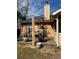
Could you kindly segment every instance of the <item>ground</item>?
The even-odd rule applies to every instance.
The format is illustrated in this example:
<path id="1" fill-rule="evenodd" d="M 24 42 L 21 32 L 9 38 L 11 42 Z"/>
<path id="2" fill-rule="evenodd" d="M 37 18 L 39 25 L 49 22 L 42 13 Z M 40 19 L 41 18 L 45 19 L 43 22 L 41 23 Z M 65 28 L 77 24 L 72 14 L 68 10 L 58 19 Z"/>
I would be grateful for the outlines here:
<path id="1" fill-rule="evenodd" d="M 17 45 L 17 59 L 61 59 L 61 58 L 60 54 L 61 56 L 60 52 L 60 48 L 56 48 L 56 47 L 49 49 L 51 48 L 46 49 L 48 48 L 44 47 L 40 49 L 35 48 L 31 48 L 21 45 Z"/>
<path id="2" fill-rule="evenodd" d="M 40 48 L 42 49 L 33 48 L 35 49 L 31 48 L 30 47 L 32 42 L 30 41 L 26 42 L 22 41 L 18 41 L 17 44 L 17 59 L 61 59 L 61 49 L 56 47 L 56 42 L 55 44 L 54 40 L 49 40 L 45 42 L 43 42 L 44 47 Z"/>

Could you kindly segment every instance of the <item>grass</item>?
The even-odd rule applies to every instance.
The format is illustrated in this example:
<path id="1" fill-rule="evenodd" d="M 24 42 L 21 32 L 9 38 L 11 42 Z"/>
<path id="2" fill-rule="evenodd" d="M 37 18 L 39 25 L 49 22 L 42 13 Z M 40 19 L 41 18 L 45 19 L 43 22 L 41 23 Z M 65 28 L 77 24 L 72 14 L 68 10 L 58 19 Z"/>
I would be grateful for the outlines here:
<path id="1" fill-rule="evenodd" d="M 18 48 L 17 52 L 18 50 L 17 54 L 18 58 L 16 59 L 41 59 L 41 55 L 42 54 L 38 53 L 37 49 L 33 49 L 29 48 L 18 47 Z"/>
<path id="2" fill-rule="evenodd" d="M 42 53 L 38 52 L 41 50 L 39 49 L 34 49 L 26 47 L 18 46 L 17 49 L 17 59 L 56 59 L 58 56 L 58 59 L 60 59 L 60 55 L 55 56 L 54 54 L 46 53 Z"/>

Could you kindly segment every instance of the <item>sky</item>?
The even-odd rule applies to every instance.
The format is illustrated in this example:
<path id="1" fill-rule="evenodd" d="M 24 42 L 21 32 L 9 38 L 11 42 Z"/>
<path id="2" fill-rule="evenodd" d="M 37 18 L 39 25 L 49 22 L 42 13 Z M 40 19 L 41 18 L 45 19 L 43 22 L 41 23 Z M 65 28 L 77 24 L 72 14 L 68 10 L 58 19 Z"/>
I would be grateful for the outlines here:
<path id="1" fill-rule="evenodd" d="M 50 5 L 50 9 L 51 13 L 52 13 L 61 8 L 61 0 L 18 0 L 19 2 L 18 1 L 18 6 L 17 10 L 20 10 L 22 6 L 26 6 L 27 8 L 28 5 L 27 4 L 29 3 L 28 12 L 28 16 L 31 17 L 32 15 L 37 16 L 43 15 L 44 13 L 44 5 L 46 1 L 48 1 Z M 23 15 L 23 12 L 22 13 Z"/>

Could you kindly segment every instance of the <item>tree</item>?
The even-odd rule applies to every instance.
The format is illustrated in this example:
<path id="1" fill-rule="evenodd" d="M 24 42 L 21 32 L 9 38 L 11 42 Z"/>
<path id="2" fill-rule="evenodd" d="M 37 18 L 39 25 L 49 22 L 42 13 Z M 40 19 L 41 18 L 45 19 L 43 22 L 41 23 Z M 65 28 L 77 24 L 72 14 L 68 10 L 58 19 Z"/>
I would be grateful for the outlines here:
<path id="1" fill-rule="evenodd" d="M 26 20 L 27 18 L 29 5 L 30 3 L 30 0 L 17 0 L 17 9 L 21 14 L 21 15 L 24 19 L 24 16 Z"/>

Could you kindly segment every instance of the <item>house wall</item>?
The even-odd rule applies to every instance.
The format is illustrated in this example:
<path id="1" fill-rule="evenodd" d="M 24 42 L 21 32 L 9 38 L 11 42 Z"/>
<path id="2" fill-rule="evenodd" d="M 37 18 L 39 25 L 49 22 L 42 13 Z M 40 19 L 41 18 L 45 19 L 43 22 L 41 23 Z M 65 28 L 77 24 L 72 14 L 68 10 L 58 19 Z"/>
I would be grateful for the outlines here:
<path id="1" fill-rule="evenodd" d="M 39 25 L 35 25 L 35 31 L 38 31 L 39 29 Z"/>
<path id="2" fill-rule="evenodd" d="M 20 28 L 21 33 L 20 31 L 21 36 L 26 36 L 27 32 L 26 28 L 27 30 L 27 26 L 25 25 L 21 26 L 21 30 Z"/>
<path id="3" fill-rule="evenodd" d="M 54 32 L 55 34 L 54 29 L 54 27 L 53 29 L 51 25 L 46 25 L 47 29 L 46 28 L 47 34 L 47 36 L 50 38 L 54 38 Z"/>

